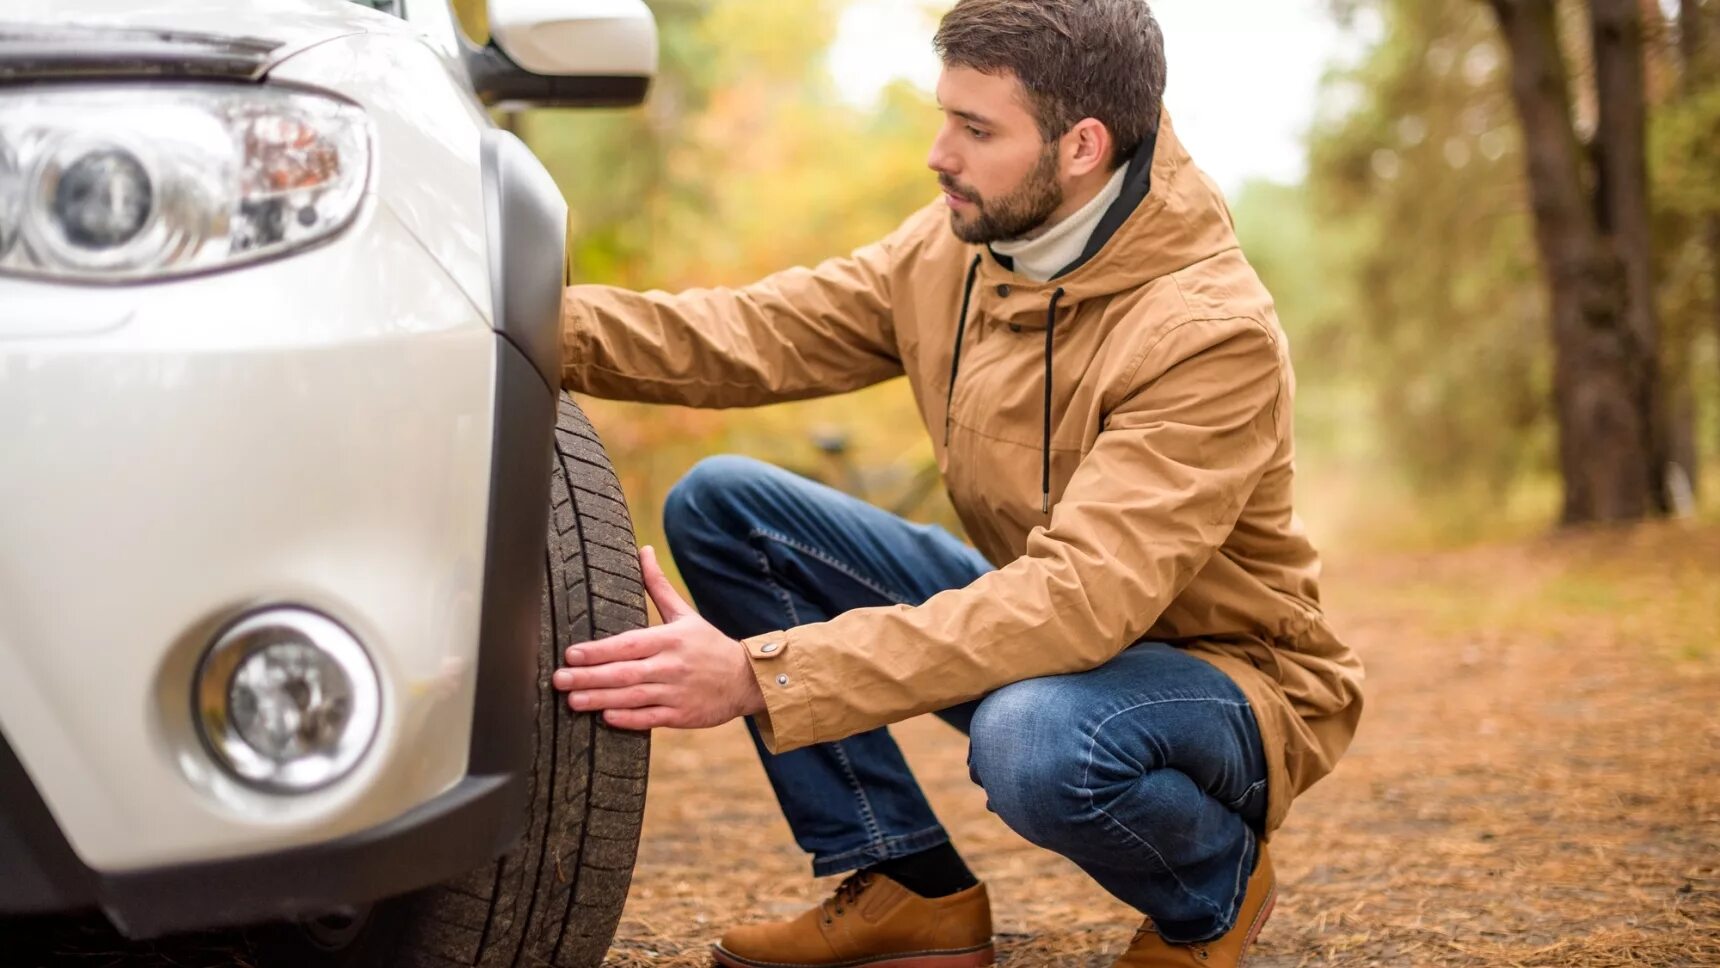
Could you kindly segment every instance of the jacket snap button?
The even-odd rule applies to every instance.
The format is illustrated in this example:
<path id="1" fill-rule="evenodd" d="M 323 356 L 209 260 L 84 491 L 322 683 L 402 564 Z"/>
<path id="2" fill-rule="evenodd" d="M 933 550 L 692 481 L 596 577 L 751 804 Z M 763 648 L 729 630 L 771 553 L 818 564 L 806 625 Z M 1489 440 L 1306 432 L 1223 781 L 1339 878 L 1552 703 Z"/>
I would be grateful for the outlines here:
<path id="1" fill-rule="evenodd" d="M 761 653 L 771 653 L 776 651 L 779 647 L 777 643 L 773 642 L 761 644 L 760 649 Z"/>
<path id="2" fill-rule="evenodd" d="M 779 674 L 776 680 L 779 685 L 787 685 L 789 678 L 786 674 Z"/>
<path id="3" fill-rule="evenodd" d="M 1011 292 L 1011 287 L 1007 284 L 1000 284 L 996 286 L 996 292 L 998 296 L 1003 297 L 1009 296 Z"/>

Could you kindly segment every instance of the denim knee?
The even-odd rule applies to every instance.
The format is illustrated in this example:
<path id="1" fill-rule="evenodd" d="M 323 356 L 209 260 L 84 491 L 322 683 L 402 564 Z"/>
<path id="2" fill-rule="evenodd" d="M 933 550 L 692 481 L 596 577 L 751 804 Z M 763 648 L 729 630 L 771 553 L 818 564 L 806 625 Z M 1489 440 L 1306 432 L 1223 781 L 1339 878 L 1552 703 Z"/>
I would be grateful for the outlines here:
<path id="1" fill-rule="evenodd" d="M 737 519 L 731 512 L 743 503 L 747 491 L 773 469 L 766 463 L 742 455 L 723 454 L 702 458 L 671 487 L 665 498 L 662 512 L 664 532 L 672 551 L 692 541 L 713 536 L 711 532 L 734 527 Z"/>
<path id="2" fill-rule="evenodd" d="M 970 726 L 969 766 L 971 778 L 985 790 L 988 807 L 1012 829 L 1036 845 L 1056 849 L 1061 835 L 1081 822 L 1092 804 L 1083 780 L 1084 712 L 1056 678 L 1026 680 L 1003 687 L 980 700 Z"/>
<path id="3" fill-rule="evenodd" d="M 1143 738 L 1143 746 L 1124 756 L 1099 733 L 1111 717 L 1096 717 L 1091 698 L 1069 676 L 1026 680 L 1001 688 L 978 703 L 970 730 L 969 766 L 972 779 L 985 790 L 988 808 L 1030 843 L 1063 853 L 1084 853 L 1092 849 L 1095 826 L 1141 844 L 1146 831 L 1157 831 L 1176 838 L 1206 836 L 1194 827 L 1203 793 L 1185 773 L 1161 763 L 1151 738 Z"/>

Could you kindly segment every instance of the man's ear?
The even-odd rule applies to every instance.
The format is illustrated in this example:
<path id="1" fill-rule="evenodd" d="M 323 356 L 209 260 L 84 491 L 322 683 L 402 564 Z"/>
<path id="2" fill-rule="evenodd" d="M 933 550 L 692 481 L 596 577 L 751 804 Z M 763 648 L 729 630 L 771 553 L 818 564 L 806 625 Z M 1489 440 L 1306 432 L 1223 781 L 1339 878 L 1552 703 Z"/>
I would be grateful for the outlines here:
<path id="1" fill-rule="evenodd" d="M 1113 140 L 1104 123 L 1090 117 L 1077 122 L 1063 137 L 1067 158 L 1066 173 L 1071 177 L 1080 177 L 1107 166 L 1112 154 Z"/>

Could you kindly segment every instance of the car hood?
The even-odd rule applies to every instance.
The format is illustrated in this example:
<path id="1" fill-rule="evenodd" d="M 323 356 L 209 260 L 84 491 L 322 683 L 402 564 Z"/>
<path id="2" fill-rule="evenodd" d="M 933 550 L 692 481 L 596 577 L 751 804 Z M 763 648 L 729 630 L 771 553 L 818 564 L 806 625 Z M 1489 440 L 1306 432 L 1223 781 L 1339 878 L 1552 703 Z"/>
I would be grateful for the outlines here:
<path id="1" fill-rule="evenodd" d="M 126 0 L 8 0 L 0 9 L 0 77 L 128 73 L 169 74 L 183 73 L 257 77 L 285 56 L 326 39 L 356 33 L 400 28 L 396 19 L 347 0 Z"/>

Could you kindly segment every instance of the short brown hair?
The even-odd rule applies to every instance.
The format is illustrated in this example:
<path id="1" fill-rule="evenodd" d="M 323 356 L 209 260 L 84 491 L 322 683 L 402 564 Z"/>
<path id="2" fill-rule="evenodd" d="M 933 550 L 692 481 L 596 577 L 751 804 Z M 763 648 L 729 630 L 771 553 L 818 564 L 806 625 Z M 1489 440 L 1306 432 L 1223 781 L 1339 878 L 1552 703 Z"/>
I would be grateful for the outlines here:
<path id="1" fill-rule="evenodd" d="M 961 0 L 943 17 L 933 43 L 945 67 L 965 67 L 989 74 L 1013 73 L 1027 90 L 1034 115 L 1045 141 L 1059 138 L 1081 119 L 1091 117 L 1106 125 L 1115 144 L 1112 166 L 1122 165 L 1157 128 L 1166 80 L 1166 68 L 1162 32 L 1146 0 Z"/>

